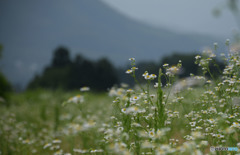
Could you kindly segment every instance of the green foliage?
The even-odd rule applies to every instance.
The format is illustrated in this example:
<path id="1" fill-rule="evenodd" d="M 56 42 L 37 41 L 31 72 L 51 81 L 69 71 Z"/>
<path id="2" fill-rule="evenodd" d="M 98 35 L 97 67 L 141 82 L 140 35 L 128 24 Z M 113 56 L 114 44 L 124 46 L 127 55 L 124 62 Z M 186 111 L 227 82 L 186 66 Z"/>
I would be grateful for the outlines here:
<path id="1" fill-rule="evenodd" d="M 118 83 L 118 78 L 116 75 L 116 71 L 113 65 L 106 59 L 101 59 L 96 62 L 88 60 L 80 55 L 77 55 L 73 61 L 70 60 L 69 51 L 65 48 L 59 47 L 54 53 L 53 59 L 51 65 L 45 69 L 41 76 L 37 75 L 35 77 L 28 85 L 28 89 L 35 89 L 39 87 L 44 88 L 55 89 L 59 89 L 57 88 L 68 90 L 75 89 L 79 89 L 80 87 L 87 86 L 94 90 L 100 91 L 104 90 L 105 91 L 109 88 Z"/>
<path id="2" fill-rule="evenodd" d="M 79 147 L 79 145 L 86 147 L 86 148 L 97 147 L 98 143 L 95 143 L 95 139 L 99 138 L 99 134 L 93 130 L 85 132 L 81 134 L 76 134 L 73 136 L 67 136 L 63 139 L 58 133 L 65 128 L 66 122 L 73 121 L 79 119 L 79 113 L 81 113 L 82 119 L 84 121 L 90 116 L 96 114 L 100 122 L 103 122 L 106 118 L 110 118 L 111 110 L 108 108 L 102 109 L 102 107 L 110 107 L 111 98 L 106 93 L 94 94 L 89 93 L 84 96 L 87 101 L 84 106 L 84 109 L 81 111 L 73 105 L 69 105 L 64 107 L 61 104 L 67 99 L 79 93 L 79 91 L 66 92 L 59 90 L 52 91 L 40 89 L 28 91 L 23 93 L 13 94 L 10 96 L 11 106 L 7 107 L 0 107 L 0 151 L 2 155 L 12 154 L 16 155 L 29 154 L 33 154 L 37 151 L 35 154 L 53 154 L 56 150 L 43 149 L 43 146 L 48 143 L 52 142 L 52 138 L 61 140 L 62 142 L 61 146 L 71 152 L 73 147 Z"/>
<path id="3" fill-rule="evenodd" d="M 52 66 L 55 67 L 63 67 L 69 64 L 70 64 L 70 59 L 69 52 L 66 48 L 62 47 L 59 47 L 59 48 L 55 50 L 54 55 L 52 62 Z"/>
<path id="4" fill-rule="evenodd" d="M 6 100 L 7 101 L 9 97 L 9 93 L 11 92 L 11 86 L 7 80 L 1 72 L 0 73 L 0 95 L 1 99 L 0 100 L 0 104 L 2 103 L 6 104 Z"/>
<path id="5" fill-rule="evenodd" d="M 12 89 L 10 84 L 5 77 L 1 72 L 0 70 L 0 105 L 3 104 L 7 104 L 7 101 L 9 97 L 9 93 L 10 93 Z M 2 51 L 3 47 L 0 43 L 0 59 L 2 56 Z"/>

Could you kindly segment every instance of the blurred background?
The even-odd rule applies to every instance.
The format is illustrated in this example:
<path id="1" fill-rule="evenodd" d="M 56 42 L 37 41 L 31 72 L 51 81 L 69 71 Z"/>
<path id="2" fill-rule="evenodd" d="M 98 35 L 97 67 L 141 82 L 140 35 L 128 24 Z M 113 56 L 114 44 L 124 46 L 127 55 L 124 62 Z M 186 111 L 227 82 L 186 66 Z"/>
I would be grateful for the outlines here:
<path id="1" fill-rule="evenodd" d="M 17 1 L 11 0 L 4 1 L 0 0 L 0 30 L 1 58 L 0 62 L 1 76 L 1 92 L 5 92 L 8 90 L 20 91 L 28 89 L 44 88 L 53 89 L 64 89 L 68 90 L 77 89 L 83 86 L 88 86 L 97 91 L 106 90 L 115 84 L 118 84 L 122 82 L 132 84 L 131 77 L 124 74 L 129 65 L 128 58 L 135 57 L 139 68 L 138 74 L 140 75 L 146 70 L 152 73 L 157 72 L 159 67 L 164 63 L 176 64 L 180 58 L 186 69 L 182 76 L 187 76 L 190 72 L 197 73 L 197 66 L 194 65 L 194 56 L 208 46 L 212 47 L 214 42 L 218 42 L 219 48 L 221 52 L 227 52 L 224 43 L 227 38 L 236 43 L 239 38 L 240 17 L 239 12 L 240 3 L 239 0 L 210 0 L 206 1 L 196 0 L 170 0 L 166 1 L 160 0 L 56 0 L 40 0 L 38 1 L 26 0 Z"/>

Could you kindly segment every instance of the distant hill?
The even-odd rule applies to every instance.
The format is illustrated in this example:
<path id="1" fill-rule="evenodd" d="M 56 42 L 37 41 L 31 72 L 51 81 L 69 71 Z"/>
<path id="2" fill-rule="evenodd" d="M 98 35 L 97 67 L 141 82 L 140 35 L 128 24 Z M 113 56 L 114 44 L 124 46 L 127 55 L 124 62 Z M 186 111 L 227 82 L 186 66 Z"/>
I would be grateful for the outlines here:
<path id="1" fill-rule="evenodd" d="M 121 14 L 99 0 L 51 0 L 53 1 L 44 0 L 38 1 L 24 0 L 19 1 L 9 0 L 7 1 L 0 1 L 0 43 L 4 45 L 3 58 L 1 62 L 1 67 L 5 74 L 14 85 L 25 86 L 33 76 L 33 75 L 42 71 L 43 67 L 50 63 L 52 57 L 52 53 L 58 46 L 62 45 L 68 47 L 72 54 L 81 53 L 85 56 L 92 59 L 96 59 L 100 57 L 108 57 L 115 65 L 123 65 L 129 57 L 135 57 L 138 61 L 143 60 L 159 60 L 163 55 L 167 55 L 173 51 L 184 51 L 189 52 L 199 50 L 204 46 L 209 45 L 218 40 L 212 37 L 193 34 L 184 34 L 176 33 L 166 29 L 156 28 L 152 27 L 131 19 Z"/>

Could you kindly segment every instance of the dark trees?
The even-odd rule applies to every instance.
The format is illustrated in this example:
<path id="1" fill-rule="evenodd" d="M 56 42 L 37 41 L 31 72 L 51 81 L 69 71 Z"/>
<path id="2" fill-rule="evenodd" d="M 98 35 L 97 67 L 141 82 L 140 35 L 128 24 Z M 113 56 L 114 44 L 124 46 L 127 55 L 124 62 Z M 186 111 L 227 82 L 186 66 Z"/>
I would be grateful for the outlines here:
<path id="1" fill-rule="evenodd" d="M 118 83 L 118 78 L 116 74 L 114 66 L 110 62 L 109 60 L 105 59 L 101 59 L 96 62 L 87 59 L 80 55 L 77 55 L 72 61 L 70 58 L 70 53 L 65 47 L 59 47 L 54 53 L 52 61 L 50 66 L 46 67 L 42 75 L 36 75 L 34 79 L 29 83 L 28 88 L 31 89 L 39 88 L 57 89 L 59 88 L 68 90 L 73 89 L 78 89 L 84 86 L 89 86 L 91 89 L 99 91 L 106 90 L 114 85 Z"/>

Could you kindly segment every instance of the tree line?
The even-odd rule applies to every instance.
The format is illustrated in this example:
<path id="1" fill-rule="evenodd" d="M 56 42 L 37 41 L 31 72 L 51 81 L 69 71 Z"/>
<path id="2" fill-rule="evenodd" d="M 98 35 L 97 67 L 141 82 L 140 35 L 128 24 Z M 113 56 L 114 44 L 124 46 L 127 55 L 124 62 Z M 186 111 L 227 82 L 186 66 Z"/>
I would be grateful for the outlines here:
<path id="1" fill-rule="evenodd" d="M 36 75 L 33 80 L 29 84 L 27 89 L 33 89 L 41 87 L 41 88 L 54 89 L 63 89 L 67 90 L 78 89 L 81 87 L 87 86 L 94 90 L 99 91 L 106 90 L 114 85 L 119 83 L 115 67 L 111 63 L 108 59 L 104 58 L 100 59 L 96 61 L 89 60 L 79 54 L 72 60 L 70 58 L 70 53 L 67 48 L 63 47 L 58 47 L 54 52 L 52 61 L 50 65 L 46 67 L 41 75 Z"/>
<path id="2" fill-rule="evenodd" d="M 0 69 L 0 106 L 3 102 L 3 104 L 6 104 L 6 100 L 8 100 L 9 96 L 9 94 L 12 90 L 12 88 L 10 84 L 6 78 L 3 74 L 1 70 L 1 67 Z M 0 60 L 2 57 L 2 53 L 3 47 L 0 43 Z"/>
<path id="3" fill-rule="evenodd" d="M 44 88 L 51 89 L 62 89 L 66 90 L 79 89 L 80 87 L 87 86 L 94 90 L 99 91 L 105 91 L 109 88 L 120 83 L 126 83 L 133 87 L 134 83 L 133 78 L 129 75 L 124 72 L 132 66 L 127 66 L 120 68 L 116 68 L 107 58 L 103 58 L 96 61 L 89 60 L 81 55 L 80 54 L 76 55 L 74 59 L 70 59 L 70 53 L 67 48 L 63 47 L 59 47 L 54 51 L 52 61 L 50 65 L 46 67 L 41 75 L 36 75 L 33 79 L 29 84 L 27 88 L 28 89 Z M 158 62 L 149 62 L 151 61 L 141 62 L 137 63 L 138 70 L 136 71 L 136 75 L 140 82 L 144 82 L 145 81 L 142 75 L 145 71 L 158 75 L 159 68 L 162 68 L 163 64 L 168 63 L 171 67 L 171 65 L 175 65 L 181 60 L 183 69 L 179 75 L 180 78 L 188 77 L 191 73 L 197 75 L 201 74 L 201 70 L 199 68 L 195 63 L 195 59 L 196 53 L 190 53 L 184 54 L 180 52 L 164 57 Z M 219 67 L 223 70 L 224 64 L 217 60 L 216 61 Z M 214 70 L 214 65 L 211 63 L 210 68 L 217 77 L 218 75 Z M 166 82 L 163 76 L 162 81 L 164 85 Z"/>

